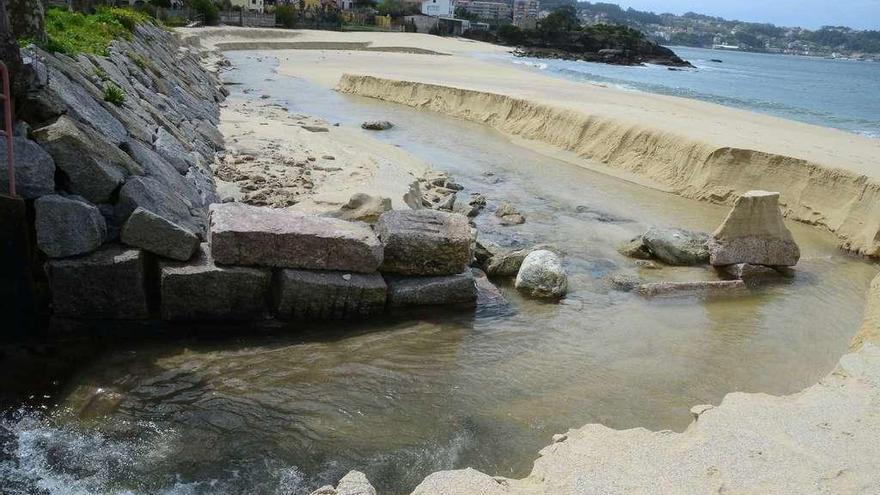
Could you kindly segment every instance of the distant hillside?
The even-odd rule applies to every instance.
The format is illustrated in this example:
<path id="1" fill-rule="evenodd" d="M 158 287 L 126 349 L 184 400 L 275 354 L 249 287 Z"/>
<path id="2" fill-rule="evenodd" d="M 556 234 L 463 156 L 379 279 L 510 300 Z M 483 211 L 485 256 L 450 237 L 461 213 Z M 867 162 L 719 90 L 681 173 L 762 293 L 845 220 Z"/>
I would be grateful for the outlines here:
<path id="1" fill-rule="evenodd" d="M 640 30 L 653 40 L 661 44 L 710 48 L 716 46 L 734 47 L 746 51 L 822 56 L 834 56 L 880 60 L 880 31 L 862 31 L 840 26 L 828 26 L 813 31 L 797 27 L 781 27 L 769 24 L 734 21 L 690 12 L 683 15 L 676 15 L 667 13 L 659 14 L 631 9 L 622 9 L 618 4 L 595 2 L 578 2 L 576 6 L 579 19 L 586 24 L 619 24 Z M 574 5 L 571 0 L 551 0 L 554 5 Z"/>

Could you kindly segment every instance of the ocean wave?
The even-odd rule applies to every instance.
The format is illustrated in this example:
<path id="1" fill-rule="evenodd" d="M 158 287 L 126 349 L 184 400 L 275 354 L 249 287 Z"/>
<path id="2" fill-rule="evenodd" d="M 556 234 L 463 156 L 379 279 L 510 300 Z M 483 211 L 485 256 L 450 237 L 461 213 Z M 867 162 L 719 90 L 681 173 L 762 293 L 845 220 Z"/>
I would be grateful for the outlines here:
<path id="1" fill-rule="evenodd" d="M 531 61 L 529 60 L 515 59 L 511 62 L 517 65 L 523 65 L 527 66 L 534 67 L 540 70 L 544 70 L 548 68 L 548 64 L 547 63 Z"/>

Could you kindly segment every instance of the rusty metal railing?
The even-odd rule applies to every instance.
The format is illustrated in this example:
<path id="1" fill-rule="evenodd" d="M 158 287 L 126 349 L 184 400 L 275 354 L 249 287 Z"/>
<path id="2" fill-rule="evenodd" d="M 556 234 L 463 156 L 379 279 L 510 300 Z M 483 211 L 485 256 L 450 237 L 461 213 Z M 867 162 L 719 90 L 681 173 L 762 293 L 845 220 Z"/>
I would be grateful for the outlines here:
<path id="1" fill-rule="evenodd" d="M 13 136 L 12 119 L 13 110 L 12 97 L 10 89 L 10 81 L 8 69 L 4 63 L 0 60 L 0 78 L 2 78 L 2 94 L 0 94 L 0 102 L 3 106 L 4 120 L 4 127 L 0 131 L 6 140 L 7 160 L 7 167 L 9 190 L 9 194 L 12 198 L 16 196 L 14 163 Z"/>

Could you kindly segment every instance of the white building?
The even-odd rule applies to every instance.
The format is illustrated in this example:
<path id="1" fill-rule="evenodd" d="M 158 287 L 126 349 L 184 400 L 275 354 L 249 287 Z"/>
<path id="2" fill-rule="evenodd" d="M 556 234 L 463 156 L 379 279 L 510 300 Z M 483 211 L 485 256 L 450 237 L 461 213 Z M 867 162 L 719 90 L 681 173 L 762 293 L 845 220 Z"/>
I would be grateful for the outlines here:
<path id="1" fill-rule="evenodd" d="M 230 2 L 233 7 L 239 7 L 245 11 L 253 11 L 261 13 L 265 12 L 264 11 L 264 0 L 231 0 Z"/>
<path id="2" fill-rule="evenodd" d="M 425 15 L 435 17 L 454 17 L 454 0 L 423 0 L 421 4 L 421 12 Z"/>

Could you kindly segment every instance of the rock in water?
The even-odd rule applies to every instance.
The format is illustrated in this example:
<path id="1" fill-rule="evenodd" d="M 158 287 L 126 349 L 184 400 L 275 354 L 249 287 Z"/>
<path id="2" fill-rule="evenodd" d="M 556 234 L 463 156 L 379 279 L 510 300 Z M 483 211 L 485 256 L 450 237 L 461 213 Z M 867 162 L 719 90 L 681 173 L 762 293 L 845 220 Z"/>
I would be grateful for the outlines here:
<path id="1" fill-rule="evenodd" d="M 526 220 L 524 215 L 508 202 L 504 202 L 496 209 L 495 216 L 499 218 L 501 224 L 506 226 L 523 224 Z"/>
<path id="2" fill-rule="evenodd" d="M 199 238 L 195 233 L 161 216 L 139 207 L 132 214 L 122 228 L 121 237 L 122 242 L 128 245 L 141 248 L 158 255 L 181 261 L 186 261 L 194 254 L 199 245 Z"/>
<path id="3" fill-rule="evenodd" d="M 380 269 L 381 272 L 409 275 L 451 275 L 463 272 L 473 255 L 471 230 L 466 216 L 430 210 L 417 210 L 415 211 L 391 211 L 382 215 L 376 227 L 376 232 L 384 247 L 384 261 Z"/>
<path id="4" fill-rule="evenodd" d="M 747 192 L 738 199 L 720 227 L 715 231 L 709 244 L 710 262 L 714 267 L 742 263 L 771 266 L 793 266 L 799 261 L 800 251 L 790 232 L 784 224 L 783 217 L 778 204 L 779 193 L 755 190 Z"/>
<path id="5" fill-rule="evenodd" d="M 469 269 L 459 274 L 435 276 L 414 276 L 384 275 L 388 288 L 388 305 L 392 307 L 445 305 L 453 305 L 472 306 L 476 304 L 478 295 L 474 275 Z"/>
<path id="6" fill-rule="evenodd" d="M 39 198 L 35 201 L 35 226 L 38 246 L 48 257 L 57 258 L 73 256 L 95 251 L 103 242 L 107 232 L 105 219 L 97 207 L 76 196 L 68 197 L 50 195 Z"/>
<path id="7" fill-rule="evenodd" d="M 361 128 L 368 130 L 386 130 L 390 129 L 394 126 L 391 122 L 382 120 L 375 120 L 371 121 L 366 121 L 361 124 Z"/>
<path id="8" fill-rule="evenodd" d="M 560 259 L 556 254 L 548 250 L 537 250 L 528 254 L 522 263 L 515 282 L 515 287 L 522 292 L 536 298 L 551 299 L 561 298 L 567 292 L 567 278 Z"/>
<path id="9" fill-rule="evenodd" d="M 277 274 L 274 294 L 276 314 L 283 318 L 306 319 L 338 319 L 362 317 L 382 313 L 385 308 L 387 293 L 387 286 L 381 275 L 377 273 L 368 274 L 322 271 L 284 269 Z"/>
<path id="10" fill-rule="evenodd" d="M 54 178 L 55 170 L 55 163 L 51 156 L 36 143 L 22 137 L 13 137 L 16 191 L 17 195 L 26 199 L 31 199 L 46 195 L 53 194 L 55 186 Z M 7 156 L 6 139 L 0 139 L 0 192 L 8 192 Z"/>
<path id="11" fill-rule="evenodd" d="M 654 257 L 670 265 L 681 266 L 690 266 L 709 262 L 709 252 L 708 248 L 709 234 L 679 229 L 667 229 L 652 227 L 642 237 L 645 247 Z"/>

